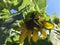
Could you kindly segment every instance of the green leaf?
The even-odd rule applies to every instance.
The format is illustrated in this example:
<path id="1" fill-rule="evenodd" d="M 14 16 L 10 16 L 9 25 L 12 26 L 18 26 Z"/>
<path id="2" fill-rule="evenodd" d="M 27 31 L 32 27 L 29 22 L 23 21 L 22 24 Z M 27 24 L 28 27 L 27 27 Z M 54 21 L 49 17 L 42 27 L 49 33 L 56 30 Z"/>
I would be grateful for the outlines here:
<path id="1" fill-rule="evenodd" d="M 30 0 L 23 0 L 23 2 L 21 6 L 17 8 L 20 10 L 26 6 L 26 5 L 30 5 L 32 8 L 34 6 L 33 2 Z"/>
<path id="2" fill-rule="evenodd" d="M 8 0 L 1 0 L 0 3 L 1 8 L 2 8 L 5 9 L 3 8 L 9 9 L 10 8 L 10 4 L 13 4 Z M 8 2 L 9 2 L 9 3 L 8 4 Z"/>
<path id="3" fill-rule="evenodd" d="M 40 9 L 47 7 L 46 6 L 46 0 L 39 0 L 38 3 L 39 1 L 38 5 Z"/>
<path id="4" fill-rule="evenodd" d="M 49 21 L 50 20 L 50 16 L 46 14 L 44 14 L 44 17 L 46 21 Z"/>
<path id="5" fill-rule="evenodd" d="M 3 19 L 6 19 L 10 17 L 10 15 L 4 14 L 1 16 Z"/>
<path id="6" fill-rule="evenodd" d="M 6 13 L 10 13 L 9 10 L 4 8 L 2 11 L 2 12 Z"/>
<path id="7" fill-rule="evenodd" d="M 17 1 L 19 0 L 13 0 L 12 2 L 15 7 L 19 2 Z"/>
<path id="8" fill-rule="evenodd" d="M 14 41 L 18 41 L 19 39 L 19 35 L 15 35 L 15 37 L 13 39 Z"/>
<path id="9" fill-rule="evenodd" d="M 9 10 L 4 8 L 2 11 L 3 15 L 2 14 L 2 18 L 7 19 L 5 18 L 10 18 L 8 17 L 12 15 L 10 14 Z"/>
<path id="10" fill-rule="evenodd" d="M 57 16 L 57 14 L 55 12 L 52 17 L 52 22 Z"/>
<path id="11" fill-rule="evenodd" d="M 12 42 L 12 41 L 8 36 L 7 41 Z"/>
<path id="12" fill-rule="evenodd" d="M 34 4 L 38 6 L 40 10 L 41 9 L 42 9 L 46 7 L 46 0 L 32 0 Z"/>
<path id="13" fill-rule="evenodd" d="M 11 3 L 12 1 L 11 9 L 13 9 L 18 10 L 18 7 L 22 5 L 23 1 L 24 0 L 12 0 Z"/>
<path id="14" fill-rule="evenodd" d="M 1 0 L 0 2 L 0 12 L 4 7 L 5 5 L 4 4 Z"/>

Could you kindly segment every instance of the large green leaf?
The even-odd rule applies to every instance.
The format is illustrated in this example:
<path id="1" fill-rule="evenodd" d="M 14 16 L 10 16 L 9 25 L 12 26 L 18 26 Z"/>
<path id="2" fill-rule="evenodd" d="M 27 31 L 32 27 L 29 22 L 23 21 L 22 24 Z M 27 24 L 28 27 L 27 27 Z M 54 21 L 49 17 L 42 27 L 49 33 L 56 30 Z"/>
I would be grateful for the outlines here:
<path id="1" fill-rule="evenodd" d="M 18 7 L 22 5 L 23 0 L 0 0 L 0 9 L 3 10 L 1 9 L 5 8 L 9 10 L 13 9 L 18 10 Z"/>
<path id="2" fill-rule="evenodd" d="M 0 11 L 5 7 L 6 7 L 3 1 L 1 0 L 0 1 Z"/>
<path id="3" fill-rule="evenodd" d="M 4 8 L 2 11 L 2 18 L 7 19 L 5 18 L 10 18 L 8 17 L 12 15 L 10 13 L 9 10 Z"/>
<path id="4" fill-rule="evenodd" d="M 46 6 L 46 0 L 32 0 L 36 8 L 37 5 L 40 10 L 43 9 L 44 10 Z"/>
<path id="5" fill-rule="evenodd" d="M 23 1 L 24 0 L 14 0 L 10 1 L 12 2 L 11 10 L 13 7 L 13 9 L 18 10 L 18 7 L 22 5 Z"/>
<path id="6" fill-rule="evenodd" d="M 20 10 L 26 6 L 26 5 L 30 5 L 32 8 L 34 6 L 33 2 L 30 0 L 23 0 L 23 1 L 22 5 L 18 8 Z"/>
<path id="7" fill-rule="evenodd" d="M 39 0 L 38 3 L 39 1 L 38 5 L 40 9 L 47 7 L 46 6 L 46 0 Z"/>
<path id="8" fill-rule="evenodd" d="M 45 20 L 48 21 L 50 20 L 50 16 L 49 15 L 45 13 L 44 16 Z"/>

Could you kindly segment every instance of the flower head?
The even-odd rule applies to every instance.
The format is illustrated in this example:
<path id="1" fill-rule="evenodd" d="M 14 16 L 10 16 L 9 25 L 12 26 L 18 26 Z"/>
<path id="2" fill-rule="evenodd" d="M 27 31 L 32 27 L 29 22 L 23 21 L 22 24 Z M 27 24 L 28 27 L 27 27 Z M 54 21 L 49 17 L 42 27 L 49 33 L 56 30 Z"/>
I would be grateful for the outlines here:
<path id="1" fill-rule="evenodd" d="M 28 38 L 29 43 L 31 39 L 35 42 L 37 42 L 40 38 L 39 34 L 37 33 L 40 32 L 43 37 L 43 38 L 47 38 L 48 36 L 46 32 L 46 30 L 44 30 L 44 28 L 51 29 L 53 28 L 53 25 L 52 24 L 45 21 L 44 19 L 45 18 L 41 16 L 40 13 L 39 13 L 36 11 L 32 12 L 30 12 L 26 15 L 30 15 L 28 16 L 22 21 L 20 23 L 22 30 L 23 30 L 21 35 L 20 36 L 20 43 L 24 42 L 25 39 Z"/>

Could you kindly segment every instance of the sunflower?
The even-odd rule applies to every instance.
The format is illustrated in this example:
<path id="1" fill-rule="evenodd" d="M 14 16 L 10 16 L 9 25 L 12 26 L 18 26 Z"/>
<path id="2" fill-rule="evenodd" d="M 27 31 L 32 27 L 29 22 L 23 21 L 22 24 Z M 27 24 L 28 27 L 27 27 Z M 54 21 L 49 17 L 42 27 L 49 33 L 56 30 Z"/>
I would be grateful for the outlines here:
<path id="1" fill-rule="evenodd" d="M 21 27 L 17 29 L 20 30 L 18 29 L 23 30 L 20 36 L 20 40 L 19 38 L 20 42 L 20 43 L 24 42 L 24 41 L 28 36 L 28 42 L 29 40 L 29 43 L 32 38 L 33 42 L 38 42 L 36 41 L 40 40 L 40 37 L 38 33 L 39 32 L 42 34 L 43 38 L 47 38 L 47 35 L 44 29 L 43 28 L 43 23 L 41 22 L 44 22 L 44 18 L 39 15 L 38 16 L 36 12 L 33 12 L 30 14 L 29 21 L 27 17 L 25 20 L 21 21 L 20 22 Z M 39 14 L 39 13 L 38 12 L 38 14 Z M 33 15 L 32 16 L 32 14 L 33 14 Z M 42 19 L 42 20 L 41 21 L 41 19 Z"/>
<path id="2" fill-rule="evenodd" d="M 25 21 L 21 22 L 20 23 L 21 27 L 22 26 L 23 31 L 20 37 L 20 43 L 24 42 L 24 41 L 26 38 L 27 36 L 28 38 L 29 43 L 32 37 L 33 42 L 37 42 L 40 38 L 38 35 L 39 30 L 40 32 L 44 38 L 47 38 L 47 35 L 44 29 L 40 29 L 36 27 L 35 27 L 32 29 L 28 28 L 29 26 L 27 28 L 26 23 L 23 22 Z"/>
<path id="3" fill-rule="evenodd" d="M 25 38 L 28 37 L 28 38 L 29 43 L 32 36 L 32 40 L 35 42 L 39 39 L 38 34 L 38 30 L 35 26 L 34 29 L 30 29 L 29 26 L 28 28 L 24 22 L 20 22 L 21 25 L 23 29 L 23 31 L 20 37 L 20 43 L 24 42 Z"/>

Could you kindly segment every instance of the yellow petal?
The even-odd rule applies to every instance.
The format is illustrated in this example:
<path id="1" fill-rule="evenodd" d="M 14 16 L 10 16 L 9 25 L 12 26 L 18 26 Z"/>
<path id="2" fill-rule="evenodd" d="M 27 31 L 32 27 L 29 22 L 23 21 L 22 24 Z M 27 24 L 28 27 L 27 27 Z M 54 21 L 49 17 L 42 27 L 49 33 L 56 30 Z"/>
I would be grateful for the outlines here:
<path id="1" fill-rule="evenodd" d="M 45 28 L 50 29 L 51 29 L 55 26 L 54 25 L 48 22 L 45 22 L 44 24 Z"/>
<path id="2" fill-rule="evenodd" d="M 58 24 L 59 28 L 60 26 L 60 21 Z"/>
<path id="3" fill-rule="evenodd" d="M 32 39 L 34 42 L 37 42 L 38 38 L 39 39 L 38 35 L 38 31 L 34 30 L 33 34 Z"/>
<path id="4" fill-rule="evenodd" d="M 35 30 L 38 30 L 38 28 L 36 27 L 32 28 Z"/>
<path id="5" fill-rule="evenodd" d="M 23 30 L 24 22 L 25 21 L 21 21 L 19 22 L 20 26 L 19 27 L 14 30 Z"/>
<path id="6" fill-rule="evenodd" d="M 47 38 L 47 34 L 46 34 L 45 30 L 41 29 L 40 31 L 44 38 Z"/>
<path id="7" fill-rule="evenodd" d="M 25 21 L 21 21 L 20 24 L 22 29 L 24 30 L 28 30 L 25 23 L 23 22 Z"/>
<path id="8" fill-rule="evenodd" d="M 43 17 L 39 16 L 39 21 L 44 21 L 45 19 Z"/>
<path id="9" fill-rule="evenodd" d="M 24 42 L 24 41 L 27 36 L 27 34 L 28 30 L 24 30 L 24 33 L 23 31 L 20 37 L 20 43 Z"/>
<path id="10" fill-rule="evenodd" d="M 22 26 L 24 26 L 24 21 L 20 21 L 19 24 Z"/>
<path id="11" fill-rule="evenodd" d="M 30 29 L 28 32 L 28 40 L 30 44 L 30 42 L 32 32 Z"/>
<path id="12" fill-rule="evenodd" d="M 19 28 L 16 30 L 22 29 L 23 30 L 26 26 L 23 20 L 22 22 L 21 20 L 20 24 L 20 28 Z"/>
<path id="13" fill-rule="evenodd" d="M 58 19 L 60 20 L 60 16 Z"/>

